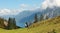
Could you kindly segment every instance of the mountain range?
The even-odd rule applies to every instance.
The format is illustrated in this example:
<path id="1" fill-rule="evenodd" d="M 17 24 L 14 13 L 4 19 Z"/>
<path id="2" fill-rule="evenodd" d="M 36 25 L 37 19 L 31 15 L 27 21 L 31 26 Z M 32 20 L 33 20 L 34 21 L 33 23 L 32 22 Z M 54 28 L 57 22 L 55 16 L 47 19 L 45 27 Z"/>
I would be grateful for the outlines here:
<path id="1" fill-rule="evenodd" d="M 53 6 L 55 7 L 51 8 L 47 7 L 46 9 L 38 9 L 33 11 L 27 10 L 24 11 L 19 13 L 18 15 L 8 15 L 0 16 L 1 17 L 2 17 L 8 20 L 9 17 L 15 18 L 16 20 L 16 24 L 21 27 L 24 27 L 25 26 L 25 22 L 33 22 L 34 20 L 35 13 L 36 14 L 38 14 L 38 18 L 42 13 L 44 17 L 43 18 L 46 16 L 49 16 L 47 17 L 52 18 L 60 15 L 60 7 Z"/>

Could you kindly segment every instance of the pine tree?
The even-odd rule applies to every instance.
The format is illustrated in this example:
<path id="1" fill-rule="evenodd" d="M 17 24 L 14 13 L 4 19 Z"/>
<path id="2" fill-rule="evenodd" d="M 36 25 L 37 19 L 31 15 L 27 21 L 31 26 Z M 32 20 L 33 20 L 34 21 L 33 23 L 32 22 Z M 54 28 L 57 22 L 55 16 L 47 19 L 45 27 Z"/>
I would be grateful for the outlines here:
<path id="1" fill-rule="evenodd" d="M 50 17 L 46 16 L 46 20 L 47 19 Z"/>
<path id="2" fill-rule="evenodd" d="M 40 17 L 40 21 L 45 20 L 42 18 L 44 18 L 43 14 L 41 14 Z"/>
<path id="3" fill-rule="evenodd" d="M 8 23 L 8 27 L 6 28 L 11 29 L 15 29 L 16 27 L 16 23 L 15 18 L 9 18 Z"/>
<path id="4" fill-rule="evenodd" d="M 9 29 L 7 30 L 11 29 L 11 18 L 9 18 L 8 23 L 7 29 Z"/>
<path id="5" fill-rule="evenodd" d="M 34 23 L 38 22 L 37 14 L 36 13 L 34 19 L 35 17 L 35 19 Z"/>
<path id="6" fill-rule="evenodd" d="M 14 17 L 13 20 L 13 28 L 16 29 L 16 21 Z"/>
<path id="7" fill-rule="evenodd" d="M 2 18 L 0 18 L 0 28 L 4 28 L 4 19 Z"/>

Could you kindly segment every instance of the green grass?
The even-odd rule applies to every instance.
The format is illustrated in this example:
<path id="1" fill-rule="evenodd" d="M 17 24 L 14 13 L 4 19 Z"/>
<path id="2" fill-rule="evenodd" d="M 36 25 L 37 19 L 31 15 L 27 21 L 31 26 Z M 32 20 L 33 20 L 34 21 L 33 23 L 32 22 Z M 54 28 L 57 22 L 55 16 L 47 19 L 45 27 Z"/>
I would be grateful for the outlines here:
<path id="1" fill-rule="evenodd" d="M 40 21 L 31 25 L 31 26 L 27 28 L 23 28 L 10 30 L 1 29 L 0 27 L 0 33 L 46 33 L 54 31 L 52 30 L 54 29 L 56 33 L 60 33 L 60 16 L 58 17 L 56 17 L 51 19 L 45 20 L 40 22 Z"/>

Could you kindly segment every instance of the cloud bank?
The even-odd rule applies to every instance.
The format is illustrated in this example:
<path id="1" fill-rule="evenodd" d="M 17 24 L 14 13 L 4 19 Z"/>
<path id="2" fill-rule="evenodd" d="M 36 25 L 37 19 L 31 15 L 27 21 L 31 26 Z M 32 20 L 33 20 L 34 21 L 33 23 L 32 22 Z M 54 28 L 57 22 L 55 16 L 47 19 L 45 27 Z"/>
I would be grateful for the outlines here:
<path id="1" fill-rule="evenodd" d="M 0 12 L 0 16 L 3 15 L 16 15 L 21 11 L 19 10 L 15 10 L 5 9 L 1 9 Z"/>
<path id="2" fill-rule="evenodd" d="M 31 5 L 25 4 L 20 4 L 20 8 L 18 9 L 11 9 L 13 10 L 5 8 L 0 10 L 0 15 L 15 15 L 19 14 L 19 13 L 24 11 L 25 10 L 34 10 L 40 7 L 36 6 L 38 5 L 33 5 L 33 7 L 29 6 Z"/>
<path id="3" fill-rule="evenodd" d="M 60 7 L 60 0 L 44 0 L 44 3 L 43 1 L 41 6 L 44 10 L 45 9 L 48 7 L 52 8 L 54 6 Z"/>

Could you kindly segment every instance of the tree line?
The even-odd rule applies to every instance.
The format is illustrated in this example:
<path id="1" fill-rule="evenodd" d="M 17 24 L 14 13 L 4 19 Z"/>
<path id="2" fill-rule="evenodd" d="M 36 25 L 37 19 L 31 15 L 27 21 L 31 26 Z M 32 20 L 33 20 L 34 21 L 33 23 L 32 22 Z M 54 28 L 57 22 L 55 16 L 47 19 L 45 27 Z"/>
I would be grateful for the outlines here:
<path id="1" fill-rule="evenodd" d="M 48 15 L 43 15 L 45 14 L 38 15 L 40 16 L 38 21 L 38 18 L 37 14 L 38 16 L 37 12 L 34 17 L 34 21 L 35 22 L 31 23 L 31 21 L 29 25 L 26 21 L 25 25 L 26 24 L 25 28 L 26 26 L 28 28 L 31 24 L 35 23 L 37 23 L 39 21 L 45 20 L 49 18 Z"/>
<path id="2" fill-rule="evenodd" d="M 3 18 L 0 18 L 0 28 L 8 29 L 8 30 L 12 29 L 16 29 L 20 27 L 16 26 L 16 22 L 15 18 L 9 18 L 8 21 Z"/>

